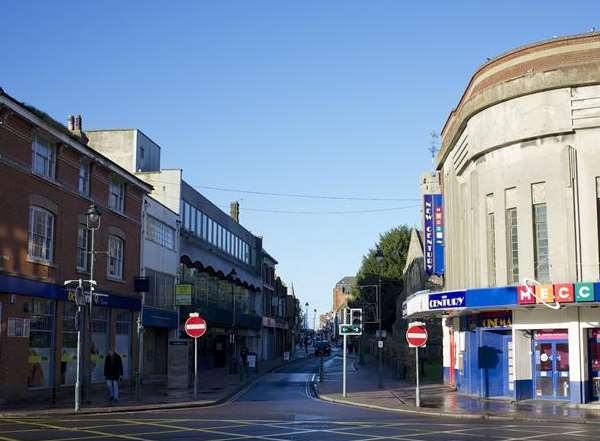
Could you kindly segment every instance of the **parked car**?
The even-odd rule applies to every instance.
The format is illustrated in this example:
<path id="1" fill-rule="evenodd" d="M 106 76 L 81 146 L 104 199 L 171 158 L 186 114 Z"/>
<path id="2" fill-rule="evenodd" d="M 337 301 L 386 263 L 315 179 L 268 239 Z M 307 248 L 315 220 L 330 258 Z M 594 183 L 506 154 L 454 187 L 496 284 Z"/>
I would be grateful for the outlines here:
<path id="1" fill-rule="evenodd" d="M 317 356 L 330 356 L 331 354 L 331 347 L 329 343 L 329 342 L 322 340 L 321 341 L 317 341 L 314 346 L 314 355 Z"/>

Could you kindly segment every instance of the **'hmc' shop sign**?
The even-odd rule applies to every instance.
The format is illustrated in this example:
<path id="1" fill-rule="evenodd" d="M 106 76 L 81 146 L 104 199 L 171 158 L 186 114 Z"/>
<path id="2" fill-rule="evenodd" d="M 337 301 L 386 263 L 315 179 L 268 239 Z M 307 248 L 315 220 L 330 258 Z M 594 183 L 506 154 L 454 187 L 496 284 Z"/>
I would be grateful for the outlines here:
<path id="1" fill-rule="evenodd" d="M 444 244 L 443 201 L 442 194 L 426 194 L 424 197 L 424 204 L 423 208 L 424 220 L 425 242 L 425 265 L 427 274 L 432 275 L 432 274 L 441 275 L 444 273 Z"/>

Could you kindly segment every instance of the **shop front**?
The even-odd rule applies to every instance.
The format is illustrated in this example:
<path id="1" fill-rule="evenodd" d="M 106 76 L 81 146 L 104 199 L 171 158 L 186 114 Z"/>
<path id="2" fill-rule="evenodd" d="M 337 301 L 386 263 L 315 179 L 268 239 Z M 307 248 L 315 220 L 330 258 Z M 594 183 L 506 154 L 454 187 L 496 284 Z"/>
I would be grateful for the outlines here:
<path id="1" fill-rule="evenodd" d="M 36 398 L 45 399 L 56 397 L 65 388 L 75 385 L 77 360 L 77 333 L 75 325 L 75 306 L 66 290 L 61 286 L 1 275 L 0 280 L 0 370 L 7 374 L 0 376 L 0 397 L 8 401 Z M 129 377 L 132 368 L 133 340 L 131 323 L 135 313 L 141 306 L 137 299 L 111 295 L 92 308 L 92 321 L 85 319 L 82 323 L 83 328 L 84 380 L 93 383 L 104 382 L 103 361 L 110 346 L 122 355 L 125 371 L 125 378 Z"/>
<path id="2" fill-rule="evenodd" d="M 580 283 L 537 286 L 531 289 L 521 286 L 432 293 L 420 293 L 407 299 L 406 316 L 409 320 L 442 315 L 444 346 L 444 377 L 446 382 L 455 385 L 460 392 L 487 398 L 562 400 L 576 404 L 600 399 L 600 283 Z"/>
<path id="3" fill-rule="evenodd" d="M 143 381 L 146 383 L 165 383 L 167 379 L 169 339 L 175 337 L 177 326 L 177 313 L 174 311 L 169 311 L 157 308 L 144 306 L 142 323 L 144 328 L 143 341 Z M 119 316 L 122 320 L 118 322 L 117 333 L 117 345 L 126 346 L 124 339 L 126 332 L 131 326 L 131 317 L 123 312 Z"/>

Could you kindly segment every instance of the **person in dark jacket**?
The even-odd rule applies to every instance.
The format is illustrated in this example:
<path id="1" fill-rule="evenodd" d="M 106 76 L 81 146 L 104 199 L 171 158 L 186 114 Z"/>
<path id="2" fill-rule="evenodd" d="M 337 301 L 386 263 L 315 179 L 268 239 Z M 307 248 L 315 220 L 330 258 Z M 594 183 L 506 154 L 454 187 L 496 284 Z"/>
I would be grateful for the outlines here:
<path id="1" fill-rule="evenodd" d="M 109 350 L 105 360 L 104 369 L 104 376 L 105 376 L 109 394 L 109 400 L 117 402 L 119 399 L 119 381 L 123 374 L 123 364 L 120 355 L 112 350 Z"/>

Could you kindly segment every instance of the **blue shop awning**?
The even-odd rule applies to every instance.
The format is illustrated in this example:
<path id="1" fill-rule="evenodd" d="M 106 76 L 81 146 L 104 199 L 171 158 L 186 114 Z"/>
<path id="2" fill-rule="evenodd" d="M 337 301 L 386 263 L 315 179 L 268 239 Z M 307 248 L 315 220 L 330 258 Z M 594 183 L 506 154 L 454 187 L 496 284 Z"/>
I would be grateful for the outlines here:
<path id="1" fill-rule="evenodd" d="M 142 319 L 142 323 L 144 327 L 152 327 L 173 328 L 177 328 L 177 312 L 162 310 L 157 308 L 149 307 L 145 306 L 143 310 Z"/>

